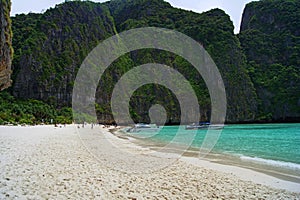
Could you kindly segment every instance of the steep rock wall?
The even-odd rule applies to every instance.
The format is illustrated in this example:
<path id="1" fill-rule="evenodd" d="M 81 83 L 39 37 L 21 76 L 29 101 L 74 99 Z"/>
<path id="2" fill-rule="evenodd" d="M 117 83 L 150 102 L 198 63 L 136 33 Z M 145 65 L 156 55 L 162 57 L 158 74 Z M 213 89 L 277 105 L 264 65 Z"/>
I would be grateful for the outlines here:
<path id="1" fill-rule="evenodd" d="M 10 80 L 11 72 L 11 66 L 13 50 L 12 47 L 12 36 L 11 25 L 10 14 L 11 4 L 10 0 L 1 0 L 0 3 L 0 59 L 1 57 L 0 64 L 0 90 L 2 90 L 10 86 L 11 84 L 11 78 Z"/>

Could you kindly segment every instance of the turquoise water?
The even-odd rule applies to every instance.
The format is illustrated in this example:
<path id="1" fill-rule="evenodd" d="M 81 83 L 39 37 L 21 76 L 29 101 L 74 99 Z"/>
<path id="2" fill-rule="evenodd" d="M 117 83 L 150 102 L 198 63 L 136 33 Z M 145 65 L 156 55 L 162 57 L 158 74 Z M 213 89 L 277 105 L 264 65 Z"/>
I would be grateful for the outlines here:
<path id="1" fill-rule="evenodd" d="M 212 151 L 212 152 L 237 156 L 243 160 L 254 161 L 272 165 L 276 165 L 280 167 L 288 167 L 300 170 L 300 124 L 255 124 L 253 125 L 226 125 L 223 130 L 217 142 Z M 174 137 L 179 127 L 177 126 L 166 126 L 157 134 L 151 137 L 152 140 L 164 143 L 169 143 Z M 207 130 L 198 130 L 191 147 L 200 148 L 203 141 L 206 135 Z M 181 130 L 181 134 L 190 134 L 189 130 Z"/>

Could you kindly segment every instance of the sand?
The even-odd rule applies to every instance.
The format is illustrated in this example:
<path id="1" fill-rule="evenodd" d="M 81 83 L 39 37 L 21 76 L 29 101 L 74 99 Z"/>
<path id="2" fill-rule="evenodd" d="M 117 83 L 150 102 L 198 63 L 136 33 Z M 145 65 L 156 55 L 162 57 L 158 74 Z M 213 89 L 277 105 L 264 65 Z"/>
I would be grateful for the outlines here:
<path id="1" fill-rule="evenodd" d="M 151 150 L 133 145 L 129 140 L 118 138 L 97 126 L 92 129 L 87 126 L 78 133 L 78 129 L 70 125 L 62 128 L 51 126 L 21 127 L 0 127 L 0 199 L 219 199 L 300 199 L 300 188 L 299 184 L 283 181 L 270 176 L 246 169 L 232 166 L 226 166 L 192 158 L 185 157 L 178 159 L 168 155 L 153 154 Z M 90 136 L 97 132 L 97 138 Z M 163 163 L 158 166 L 155 162 Z M 148 172 L 141 173 L 144 169 Z"/>

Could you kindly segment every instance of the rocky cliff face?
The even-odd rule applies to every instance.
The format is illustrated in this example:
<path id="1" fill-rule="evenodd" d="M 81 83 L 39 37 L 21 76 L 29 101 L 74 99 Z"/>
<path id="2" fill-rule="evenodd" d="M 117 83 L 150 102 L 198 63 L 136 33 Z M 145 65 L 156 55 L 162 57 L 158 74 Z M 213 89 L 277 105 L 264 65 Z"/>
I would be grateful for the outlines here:
<path id="1" fill-rule="evenodd" d="M 227 122 L 250 121 L 255 119 L 257 109 L 256 94 L 252 83 L 246 69 L 246 61 L 237 37 L 233 34 L 233 25 L 229 17 L 224 11 L 217 9 L 201 14 L 174 8 L 162 0 L 139 0 L 135 1 L 125 0 L 115 0 L 104 4 L 88 2 L 67 2 L 47 11 L 43 14 L 18 15 L 13 20 L 13 30 L 15 34 L 14 46 L 16 50 L 13 66 L 14 72 L 14 82 L 13 93 L 16 97 L 26 99 L 39 99 L 58 106 L 70 105 L 73 83 L 77 71 L 86 55 L 101 41 L 116 33 L 133 28 L 153 26 L 174 29 L 184 33 L 201 43 L 210 54 L 219 68 L 225 83 L 228 101 Z M 210 114 L 210 98 L 205 83 L 192 66 L 181 58 L 170 53 L 153 50 L 140 50 L 120 57 L 110 68 L 104 80 L 100 81 L 96 98 L 98 115 L 101 122 L 112 122 L 112 114 L 110 108 L 110 100 L 113 87 L 121 76 L 133 67 L 150 62 L 163 63 L 175 68 L 190 81 L 196 92 L 202 112 L 202 120 L 209 120 Z M 180 111 L 177 100 L 171 92 L 157 85 L 148 85 L 139 89 L 132 98 L 131 105 L 131 114 L 136 121 L 149 121 L 148 112 L 151 105 L 158 103 L 164 105 L 168 113 L 168 123 L 178 123 L 180 119 Z"/>
<path id="2" fill-rule="evenodd" d="M 252 83 L 246 71 L 246 61 L 240 47 L 238 39 L 233 33 L 233 25 L 228 15 L 222 10 L 216 9 L 200 14 L 174 8 L 168 3 L 158 0 L 149 1 L 145 0 L 131 1 L 125 2 L 120 0 L 116 0 L 108 3 L 116 24 L 118 32 L 133 28 L 149 26 L 168 28 L 176 30 L 186 34 L 202 44 L 214 60 L 220 71 L 225 84 L 228 104 L 227 117 L 227 122 L 250 121 L 255 119 L 257 109 L 256 98 L 256 94 Z M 202 110 L 202 120 L 208 120 L 210 111 L 210 98 L 206 86 L 201 77 L 195 76 L 196 72 L 192 70 L 193 67 L 183 62 L 179 62 L 179 59 L 169 54 L 163 52 L 159 52 L 160 56 L 152 56 L 156 53 L 148 52 L 152 57 L 147 59 L 160 63 L 162 62 L 178 70 L 189 79 L 198 92 L 199 103 Z M 141 54 L 135 53 L 131 57 L 135 64 L 144 64 L 145 56 L 145 51 Z M 179 120 L 180 113 L 176 113 L 173 119 Z M 156 94 L 169 92 L 157 90 Z M 172 103 L 177 104 L 177 102 Z"/>
<path id="3" fill-rule="evenodd" d="M 13 28 L 14 36 L 13 45 L 15 49 L 12 78 L 14 82 L 12 91 L 15 97 L 22 99 L 38 99 L 59 107 L 70 106 L 73 86 L 77 71 L 87 54 L 98 44 L 103 40 L 119 32 L 139 27 L 161 27 L 176 30 L 186 34 L 202 44 L 214 60 L 218 67 L 225 83 L 228 105 L 227 122 L 270 121 L 280 120 L 285 121 L 300 119 L 300 22 L 300 0 L 264 0 L 248 4 L 244 11 L 240 34 L 236 36 L 233 32 L 233 25 L 228 15 L 223 10 L 215 9 L 201 14 L 174 8 L 168 3 L 161 0 L 113 0 L 102 4 L 89 2 L 72 1 L 61 4 L 43 14 L 16 15 L 13 19 Z M 133 67 L 148 63 L 161 63 L 172 67 L 177 70 L 189 80 L 197 95 L 201 111 L 201 120 L 209 120 L 210 114 L 210 97 L 205 84 L 201 77 L 188 62 L 176 55 L 163 51 L 147 49 L 132 52 L 122 56 L 111 65 L 100 82 L 96 96 L 96 108 L 99 120 L 103 123 L 112 123 L 113 119 L 110 104 L 111 96 L 115 85 L 122 76 Z M 180 109 L 174 94 L 167 89 L 158 85 L 145 85 L 136 91 L 130 101 L 130 111 L 133 118 L 136 122 L 149 122 L 148 110 L 154 104 L 162 104 L 167 111 L 168 123 L 178 123 L 180 118 Z M 0 79 L 3 83 L 1 87 L 8 85 L 10 71 L 9 64 L 12 51 L 10 47 L 11 37 L 9 26 L 4 20 L 9 18 L 8 10 L 2 9 L 1 14 L 1 46 L 5 47 L 1 52 Z M 1 0 L 1 8 L 9 8 L 9 2 Z"/>
<path id="4" fill-rule="evenodd" d="M 11 4 L 10 0 L 1 0 L 0 3 L 0 59 L 1 57 L 0 64 L 0 90 L 2 90 L 10 86 L 11 84 L 11 78 L 10 80 L 11 72 L 11 66 L 13 50 L 12 49 L 12 36 L 11 27 L 10 14 Z"/>
<path id="5" fill-rule="evenodd" d="M 242 47 L 246 55 L 248 62 L 248 70 L 256 89 L 259 99 L 259 112 L 258 119 L 267 120 L 275 120 L 290 121 L 299 120 L 300 116 L 300 25 L 300 1 L 296 0 L 266 0 L 262 1 L 249 3 L 245 8 L 239 36 Z"/>
<path id="6" fill-rule="evenodd" d="M 71 104 L 72 89 L 76 74 L 83 60 L 92 49 L 102 40 L 110 36 L 115 34 L 113 21 L 106 7 L 92 2 L 68 2 L 59 5 L 43 14 L 17 15 L 13 20 L 13 30 L 16 36 L 14 43 L 16 50 L 16 56 L 13 64 L 15 81 L 13 91 L 13 93 L 16 97 L 26 99 L 30 98 L 42 100 L 60 107 Z"/>

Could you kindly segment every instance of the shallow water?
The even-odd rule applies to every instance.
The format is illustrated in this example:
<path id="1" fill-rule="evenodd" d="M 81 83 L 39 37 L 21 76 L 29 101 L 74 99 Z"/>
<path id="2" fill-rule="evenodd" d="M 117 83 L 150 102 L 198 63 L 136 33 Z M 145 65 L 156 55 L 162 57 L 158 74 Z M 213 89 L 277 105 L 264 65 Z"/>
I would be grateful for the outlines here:
<path id="1" fill-rule="evenodd" d="M 248 166 L 252 166 L 260 165 L 272 170 L 297 176 L 300 176 L 300 124 L 253 124 L 249 125 L 226 125 L 223 130 L 209 157 L 220 162 L 229 162 L 228 159 L 231 158 L 237 163 Z M 151 146 L 153 147 L 155 143 L 160 147 L 169 143 L 173 140 L 176 134 L 187 135 L 191 133 L 189 130 L 185 130 L 181 127 L 177 126 L 165 126 L 158 134 L 149 133 L 147 141 L 151 141 Z M 198 130 L 190 147 L 190 153 L 199 150 L 207 133 L 207 130 Z M 132 136 L 139 136 L 143 134 L 147 136 L 147 133 L 136 133 Z M 185 139 L 180 141 L 184 143 Z M 224 156 L 215 156 L 220 154 Z"/>

